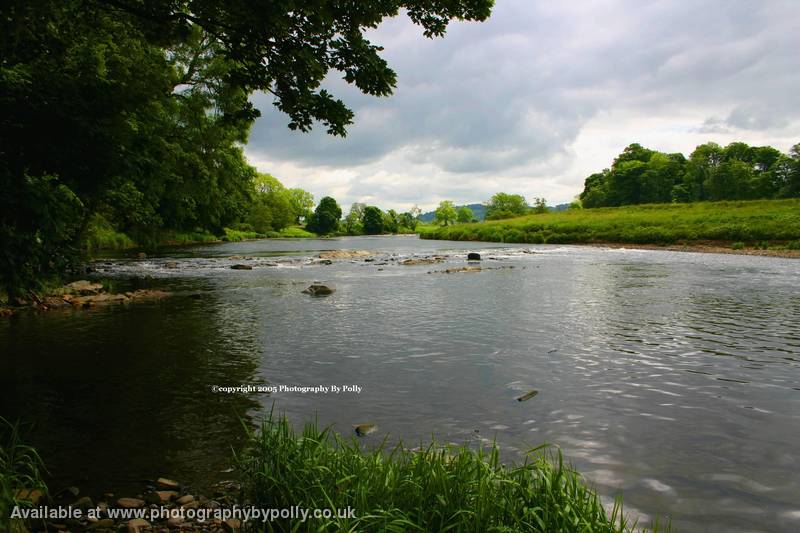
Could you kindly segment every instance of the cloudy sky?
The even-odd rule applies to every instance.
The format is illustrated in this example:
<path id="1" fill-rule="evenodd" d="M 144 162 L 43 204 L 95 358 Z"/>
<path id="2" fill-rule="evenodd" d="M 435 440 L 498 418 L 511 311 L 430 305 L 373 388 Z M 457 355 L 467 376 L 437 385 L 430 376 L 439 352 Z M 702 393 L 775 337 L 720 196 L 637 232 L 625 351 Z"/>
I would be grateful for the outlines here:
<path id="1" fill-rule="evenodd" d="M 786 150 L 800 140 L 800 1 L 706 1 L 575 1 L 497 0 L 492 17 L 484 23 L 452 23 L 445 38 L 429 40 L 405 16 L 387 21 L 369 35 L 372 41 L 385 47 L 383 55 L 399 75 L 395 95 L 384 99 L 365 96 L 333 76 L 327 86 L 356 112 L 355 121 L 346 139 L 326 136 L 323 126 L 308 135 L 289 131 L 286 117 L 273 108 L 271 96 L 257 95 L 253 98 L 263 114 L 254 127 L 246 152 L 253 165 L 282 179 L 287 186 L 306 188 L 318 198 L 331 194 L 346 208 L 355 200 L 404 211 L 416 203 L 426 211 L 445 198 L 460 203 L 482 202 L 498 191 L 523 194 L 527 198 L 544 196 L 550 204 L 569 202 L 581 191 L 585 176 L 608 165 L 625 146 L 635 141 L 653 149 L 689 154 L 697 144 L 714 141 L 724 145 L 734 140 Z"/>

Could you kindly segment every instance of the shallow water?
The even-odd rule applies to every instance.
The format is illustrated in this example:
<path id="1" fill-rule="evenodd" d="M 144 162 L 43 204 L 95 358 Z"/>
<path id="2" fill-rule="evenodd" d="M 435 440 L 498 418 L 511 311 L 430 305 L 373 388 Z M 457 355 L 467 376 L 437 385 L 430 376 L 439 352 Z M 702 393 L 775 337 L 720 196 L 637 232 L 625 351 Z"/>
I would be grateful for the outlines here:
<path id="1" fill-rule="evenodd" d="M 226 475 L 231 448 L 242 437 L 240 418 L 261 413 L 273 404 L 298 424 L 313 418 L 347 433 L 358 423 L 376 423 L 379 429 L 364 440 L 376 442 L 386 436 L 413 444 L 431 437 L 455 443 L 497 439 L 509 458 L 543 442 L 557 445 L 608 501 L 622 490 L 627 510 L 645 521 L 654 514 L 672 518 L 675 531 L 790 531 L 800 529 L 800 459 L 796 451 L 800 433 L 800 261 L 790 259 L 566 246 L 528 246 L 418 240 L 409 236 L 315 240 L 268 240 L 177 249 L 146 260 L 114 259 L 98 262 L 99 276 L 112 277 L 118 287 L 165 287 L 176 294 L 161 301 L 87 310 L 24 315 L 0 322 L 1 415 L 36 422 L 31 437 L 49 464 L 55 482 L 95 490 L 136 490 L 144 479 L 167 475 L 201 487 Z M 358 385 L 362 392 L 243 394 L 214 393 L 211 388 L 255 384 L 298 386 Z M 331 265 L 308 264 L 320 250 L 377 250 L 375 261 L 339 259 Z M 451 274 L 435 272 L 463 264 L 468 250 L 480 251 L 486 271 Z M 316 298 L 300 293 L 313 280 L 336 287 L 331 297 Z M 401 266 L 402 259 L 433 254 L 446 256 L 444 264 Z M 540 393 L 524 403 L 514 399 L 532 388 Z M 253 264 L 253 270 L 230 270 L 233 263 Z M 180 268 L 164 268 L 173 259 Z"/>

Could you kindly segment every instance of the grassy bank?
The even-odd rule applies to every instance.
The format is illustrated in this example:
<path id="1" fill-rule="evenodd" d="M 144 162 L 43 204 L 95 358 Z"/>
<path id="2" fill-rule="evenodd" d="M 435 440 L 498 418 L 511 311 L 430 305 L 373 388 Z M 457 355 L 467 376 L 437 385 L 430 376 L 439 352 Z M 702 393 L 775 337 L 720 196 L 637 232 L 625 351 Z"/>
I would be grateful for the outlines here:
<path id="1" fill-rule="evenodd" d="M 265 233 L 229 228 L 224 228 L 224 234 L 218 236 L 206 231 L 186 231 L 164 230 L 149 234 L 131 235 L 117 231 L 103 216 L 95 215 L 89 223 L 83 245 L 84 249 L 90 253 L 101 251 L 122 250 L 137 248 L 155 248 L 167 246 L 197 244 L 226 241 L 231 242 L 267 238 L 316 238 L 316 234 L 309 232 L 299 226 L 291 226 L 278 231 L 272 231 Z"/>
<path id="2" fill-rule="evenodd" d="M 244 481 L 245 499 L 254 505 L 266 508 L 285 508 L 293 506 L 327 509 L 355 509 L 355 517 L 310 518 L 303 528 L 308 531 L 471 531 L 475 532 L 506 531 L 596 531 L 607 532 L 630 531 L 633 526 L 625 522 L 619 500 L 609 516 L 598 499 L 577 473 L 563 463 L 560 456 L 547 456 L 536 450 L 524 464 L 508 466 L 501 464 L 497 446 L 475 451 L 467 447 L 441 447 L 432 445 L 420 450 L 408 450 L 401 447 L 364 451 L 356 441 L 343 439 L 330 431 L 307 425 L 301 435 L 296 435 L 286 420 L 269 418 L 258 432 L 251 435 L 250 446 L 236 459 Z M 276 531 L 291 531 L 294 524 L 287 520 L 270 523 Z"/>
<path id="3" fill-rule="evenodd" d="M 508 466 L 500 462 L 498 448 L 442 447 L 434 444 L 413 451 L 398 446 L 387 450 L 384 445 L 367 452 L 354 437 L 347 440 L 330 431 L 308 424 L 300 435 L 295 434 L 287 420 L 269 416 L 258 431 L 251 431 L 249 442 L 234 458 L 241 486 L 227 501 L 268 509 L 306 508 L 335 510 L 330 517 L 309 516 L 305 523 L 295 519 L 277 519 L 262 525 L 269 531 L 356 531 L 551 532 L 632 532 L 637 525 L 626 522 L 619 498 L 609 513 L 596 495 L 576 472 L 563 462 L 560 455 L 544 453 L 542 449 L 533 450 L 526 462 Z M 21 441 L 18 427 L 0 418 L 0 530 L 22 533 L 35 524 L 9 518 L 14 506 L 26 507 L 54 504 L 42 477 L 44 466 L 36 451 Z M 353 514 L 337 516 L 336 510 L 353 509 Z M 115 523 L 112 528 L 123 527 L 124 523 Z"/>
<path id="4" fill-rule="evenodd" d="M 533 215 L 513 219 L 440 227 L 431 230 L 427 228 L 420 232 L 420 238 L 436 239 L 531 243 L 602 243 L 667 244 L 703 242 L 728 243 L 732 248 L 765 247 L 800 249 L 800 199 L 774 200 L 678 204 L 656 204 L 611 208 L 583 209 Z"/>

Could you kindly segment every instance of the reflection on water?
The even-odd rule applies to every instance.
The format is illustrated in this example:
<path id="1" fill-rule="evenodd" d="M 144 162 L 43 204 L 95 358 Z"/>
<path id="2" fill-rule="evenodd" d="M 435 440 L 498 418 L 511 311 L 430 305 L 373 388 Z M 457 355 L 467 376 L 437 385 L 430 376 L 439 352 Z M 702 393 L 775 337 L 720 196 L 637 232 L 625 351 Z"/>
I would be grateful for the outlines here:
<path id="1" fill-rule="evenodd" d="M 609 498 L 623 490 L 627 508 L 643 515 L 671 516 L 676 530 L 796 530 L 800 525 L 800 485 L 795 444 L 800 438 L 800 289 L 797 284 L 800 262 L 773 258 L 551 246 L 519 247 L 395 238 L 355 238 L 318 241 L 263 241 L 188 249 L 143 261 L 113 260 L 99 266 L 124 283 L 166 286 L 178 294 L 162 302 L 88 312 L 21 317 L 0 324 L 4 361 L 2 414 L 21 415 L 38 423 L 37 443 L 64 479 L 82 474 L 109 484 L 168 473 L 199 484 L 227 465 L 229 447 L 239 432 L 238 418 L 273 403 L 299 424 L 316 416 L 346 433 L 357 423 L 378 423 L 377 441 L 386 434 L 410 444 L 433 437 L 450 442 L 498 441 L 510 457 L 543 442 L 561 445 L 569 459 Z M 363 392 L 334 394 L 214 395 L 210 386 L 250 384 L 261 380 L 276 385 L 361 385 Z M 308 264 L 319 249 L 380 249 L 377 260 L 339 260 L 330 265 Z M 434 271 L 463 264 L 466 249 L 482 251 L 483 265 L 516 267 L 475 273 L 441 274 Z M 332 297 L 314 299 L 299 292 L 314 280 L 337 288 Z M 448 255 L 446 264 L 402 266 L 400 260 L 432 253 Z M 230 255 L 255 267 L 249 271 L 230 270 Z M 524 403 L 514 398 L 535 387 L 540 395 Z M 164 266 L 177 257 L 179 269 Z"/>
<path id="2" fill-rule="evenodd" d="M 176 298 L 157 303 L 74 312 L 55 312 L 17 317 L 0 325 L 3 369 L 0 394 L 3 416 L 34 422 L 32 441 L 41 450 L 57 487 L 77 483 L 83 491 L 141 490 L 142 482 L 168 472 L 180 479 L 212 479 L 216 472 L 229 467 L 229 449 L 244 436 L 240 420 L 258 405 L 252 399 L 241 396 L 226 399 L 208 393 L 209 382 L 254 381 L 259 366 L 254 331 L 257 327 L 245 309 L 232 308 L 213 296 L 204 299 Z"/>

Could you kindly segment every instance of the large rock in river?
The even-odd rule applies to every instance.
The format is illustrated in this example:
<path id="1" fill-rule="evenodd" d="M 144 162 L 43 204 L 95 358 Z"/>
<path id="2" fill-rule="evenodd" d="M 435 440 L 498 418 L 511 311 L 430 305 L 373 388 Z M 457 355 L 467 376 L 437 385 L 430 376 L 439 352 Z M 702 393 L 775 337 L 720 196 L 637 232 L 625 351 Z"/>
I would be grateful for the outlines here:
<path id="1" fill-rule="evenodd" d="M 475 252 L 470 252 L 472 253 L 468 253 L 467 260 L 470 261 L 479 261 L 481 260 L 481 256 L 480 254 Z"/>
<path id="2" fill-rule="evenodd" d="M 314 296 L 323 296 L 333 294 L 336 290 L 325 285 L 315 283 L 310 286 L 306 289 L 301 292 Z"/>

